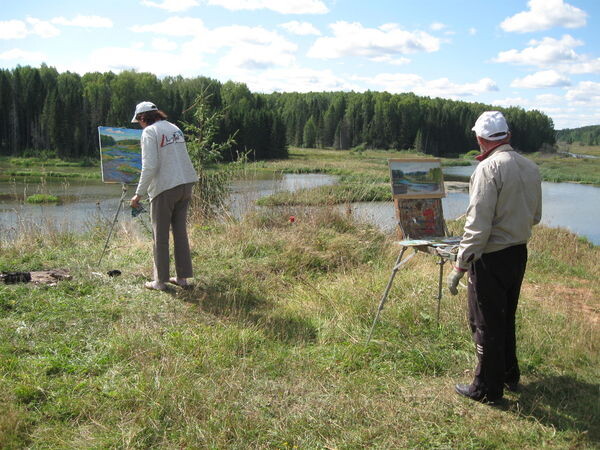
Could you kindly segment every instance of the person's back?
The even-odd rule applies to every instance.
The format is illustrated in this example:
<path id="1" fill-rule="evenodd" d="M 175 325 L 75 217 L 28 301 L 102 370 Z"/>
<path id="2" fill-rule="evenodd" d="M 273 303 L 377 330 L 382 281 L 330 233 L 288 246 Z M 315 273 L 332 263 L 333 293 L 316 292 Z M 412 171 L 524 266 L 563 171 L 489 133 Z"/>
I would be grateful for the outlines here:
<path id="1" fill-rule="evenodd" d="M 538 166 L 530 160 L 514 151 L 509 145 L 503 145 L 497 149 L 488 158 L 481 162 L 477 169 L 487 184 L 493 180 L 497 195 L 494 214 L 489 237 L 483 253 L 493 252 L 514 245 L 525 243 L 530 239 L 532 226 L 540 222 L 541 216 L 541 179 Z"/>

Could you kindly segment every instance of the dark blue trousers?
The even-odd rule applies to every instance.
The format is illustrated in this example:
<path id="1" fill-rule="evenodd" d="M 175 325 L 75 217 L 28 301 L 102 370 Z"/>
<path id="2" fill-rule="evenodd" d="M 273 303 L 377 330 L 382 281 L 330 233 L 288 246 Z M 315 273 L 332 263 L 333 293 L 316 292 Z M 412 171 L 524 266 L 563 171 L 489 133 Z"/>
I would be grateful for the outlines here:
<path id="1" fill-rule="evenodd" d="M 468 300 L 470 325 L 476 347 L 478 361 L 472 386 L 472 390 L 486 396 L 491 400 L 502 397 L 504 383 L 518 383 L 520 376 L 516 352 L 515 317 L 521 286 L 527 264 L 527 251 L 526 244 L 509 247 L 499 251 L 485 254 L 471 266 L 469 273 Z"/>

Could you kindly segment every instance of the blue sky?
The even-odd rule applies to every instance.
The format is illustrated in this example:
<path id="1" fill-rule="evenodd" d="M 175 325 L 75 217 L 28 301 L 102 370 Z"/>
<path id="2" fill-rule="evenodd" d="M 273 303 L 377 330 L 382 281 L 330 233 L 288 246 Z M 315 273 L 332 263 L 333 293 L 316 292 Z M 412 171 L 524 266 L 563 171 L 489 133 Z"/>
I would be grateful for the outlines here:
<path id="1" fill-rule="evenodd" d="M 600 124 L 600 3 L 596 0 L 267 0 L 109 0 L 98 2 L 63 0 L 56 2 L 24 0 L 7 2 L 0 10 L 0 68 L 13 68 L 18 65 L 38 66 L 43 62 L 60 70 L 77 72 L 135 70 L 164 75 L 203 76 L 246 83 L 255 92 L 294 91 L 374 90 L 394 93 L 411 92 L 421 95 L 541 110 L 552 118 L 557 129 Z"/>

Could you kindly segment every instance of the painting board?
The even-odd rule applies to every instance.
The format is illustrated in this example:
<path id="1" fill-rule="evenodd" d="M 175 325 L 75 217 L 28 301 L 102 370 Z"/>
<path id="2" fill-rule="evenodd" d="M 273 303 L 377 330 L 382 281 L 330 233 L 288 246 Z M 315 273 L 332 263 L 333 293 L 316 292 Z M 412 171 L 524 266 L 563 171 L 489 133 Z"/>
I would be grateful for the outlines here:
<path id="1" fill-rule="evenodd" d="M 419 198 L 415 199 L 397 198 L 394 201 L 399 230 L 400 239 L 423 240 L 433 240 L 441 238 L 446 235 L 446 231 L 441 198 Z"/>
<path id="2" fill-rule="evenodd" d="M 445 196 L 443 177 L 440 159 L 421 159 L 413 158 L 411 159 L 392 159 L 388 160 L 392 189 L 393 198 L 440 198 Z"/>
<path id="3" fill-rule="evenodd" d="M 102 179 L 105 183 L 137 184 L 140 176 L 142 164 L 141 159 L 141 129 L 134 129 L 98 126 L 100 148 Z"/>

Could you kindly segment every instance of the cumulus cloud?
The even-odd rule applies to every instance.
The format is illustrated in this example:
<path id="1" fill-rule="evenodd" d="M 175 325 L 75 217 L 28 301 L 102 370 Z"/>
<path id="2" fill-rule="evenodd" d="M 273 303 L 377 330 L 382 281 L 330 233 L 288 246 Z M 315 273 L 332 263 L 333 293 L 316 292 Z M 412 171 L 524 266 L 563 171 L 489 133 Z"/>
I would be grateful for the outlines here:
<path id="1" fill-rule="evenodd" d="M 29 33 L 26 23 L 20 20 L 11 20 L 7 21 L 0 21 L 0 39 L 18 39 L 25 38 Z"/>
<path id="2" fill-rule="evenodd" d="M 13 61 L 18 63 L 39 64 L 45 60 L 45 55 L 40 52 L 34 52 L 26 51 L 16 48 L 0 53 L 0 60 Z"/>
<path id="3" fill-rule="evenodd" d="M 302 67 L 292 66 L 288 68 L 276 68 L 265 71 L 259 74 L 239 71 L 235 72 L 224 73 L 222 77 L 246 83 L 251 90 L 257 92 L 303 92 L 342 91 L 362 91 L 360 85 L 353 83 L 345 78 L 335 74 L 330 69 L 322 70 L 318 70 Z"/>
<path id="4" fill-rule="evenodd" d="M 78 15 L 70 20 L 63 17 L 57 17 L 52 19 L 51 22 L 58 25 L 78 27 L 87 28 L 111 28 L 113 24 L 112 20 L 108 18 L 97 16 L 90 16 Z"/>
<path id="5" fill-rule="evenodd" d="M 171 36 L 197 36 L 206 33 L 207 31 L 202 20 L 200 19 L 188 17 L 171 17 L 161 22 L 145 25 L 135 25 L 130 28 L 131 31 L 139 33 L 149 33 L 166 35 Z"/>
<path id="6" fill-rule="evenodd" d="M 142 45 L 138 44 L 130 47 L 106 47 L 93 50 L 89 55 L 87 59 L 82 61 L 78 60 L 66 65 L 57 64 L 57 70 L 62 71 L 70 70 L 82 74 L 88 72 L 98 71 L 103 72 L 108 71 L 119 72 L 123 70 L 135 70 L 141 72 L 150 72 L 160 76 L 179 74 L 186 76 L 197 76 L 206 66 L 204 59 L 198 54 L 193 58 L 184 57 L 180 54 L 175 54 L 171 52 L 146 48 Z"/>
<path id="7" fill-rule="evenodd" d="M 491 78 L 484 78 L 476 82 L 460 84 L 452 82 L 447 78 L 443 78 L 432 80 L 425 80 L 421 76 L 414 74 L 392 73 L 379 74 L 372 78 L 364 80 L 379 86 L 390 93 L 413 92 L 418 95 L 449 98 L 459 98 L 470 97 L 489 92 L 499 90 L 496 84 Z"/>
<path id="8" fill-rule="evenodd" d="M 508 32 L 517 32 L 521 33 L 545 30 L 557 26 L 569 28 L 576 28 L 585 26 L 587 14 L 582 10 L 567 3 L 562 0 L 531 0 L 528 2 L 529 10 L 517 14 L 504 20 L 500 25 L 502 29 Z"/>
<path id="9" fill-rule="evenodd" d="M 530 46 L 520 51 L 513 49 L 506 51 L 500 52 L 494 60 L 496 62 L 538 66 L 539 67 L 548 67 L 559 63 L 576 61 L 578 56 L 573 48 L 583 45 L 583 42 L 576 39 L 569 35 L 565 35 L 559 40 L 548 37 L 541 40 L 532 40 L 527 44 Z"/>
<path id="10" fill-rule="evenodd" d="M 565 98 L 571 102 L 580 103 L 584 103 L 596 105 L 600 103 L 600 83 L 596 82 L 588 81 L 582 81 L 575 87 L 567 91 Z"/>
<path id="11" fill-rule="evenodd" d="M 320 32 L 315 26 L 308 22 L 291 21 L 278 25 L 283 28 L 287 31 L 293 34 L 298 35 L 320 35 Z"/>
<path id="12" fill-rule="evenodd" d="M 534 73 L 523 78 L 513 80 L 510 87 L 521 88 L 539 88 L 562 87 L 568 86 L 571 84 L 568 78 L 554 70 L 547 70 Z"/>
<path id="13" fill-rule="evenodd" d="M 437 22 L 430 24 L 430 29 L 434 31 L 439 31 L 447 27 L 446 26 L 444 23 Z"/>
<path id="14" fill-rule="evenodd" d="M 342 21 L 329 25 L 334 36 L 318 38 L 308 52 L 309 57 L 324 59 L 332 59 L 350 56 L 360 56 L 369 58 L 394 57 L 419 52 L 433 52 L 439 50 L 441 40 L 423 31 L 410 32 L 400 28 L 395 24 L 386 24 L 376 28 L 366 28 L 358 22 L 351 23 Z"/>
<path id="15" fill-rule="evenodd" d="M 170 40 L 163 38 L 154 38 L 152 41 L 152 46 L 155 50 L 167 52 L 173 51 L 177 49 L 178 45 L 174 42 Z"/>
<path id="16" fill-rule="evenodd" d="M 197 0 L 164 0 L 161 2 L 157 2 L 146 0 L 141 0 L 140 4 L 147 6 L 159 8 L 171 12 L 181 12 L 189 9 L 199 4 Z"/>
<path id="17" fill-rule="evenodd" d="M 236 11 L 239 10 L 254 10 L 265 9 L 274 11 L 283 14 L 324 14 L 330 11 L 323 1 L 319 0 L 206 0 L 209 5 L 221 6 L 227 9 Z"/>

